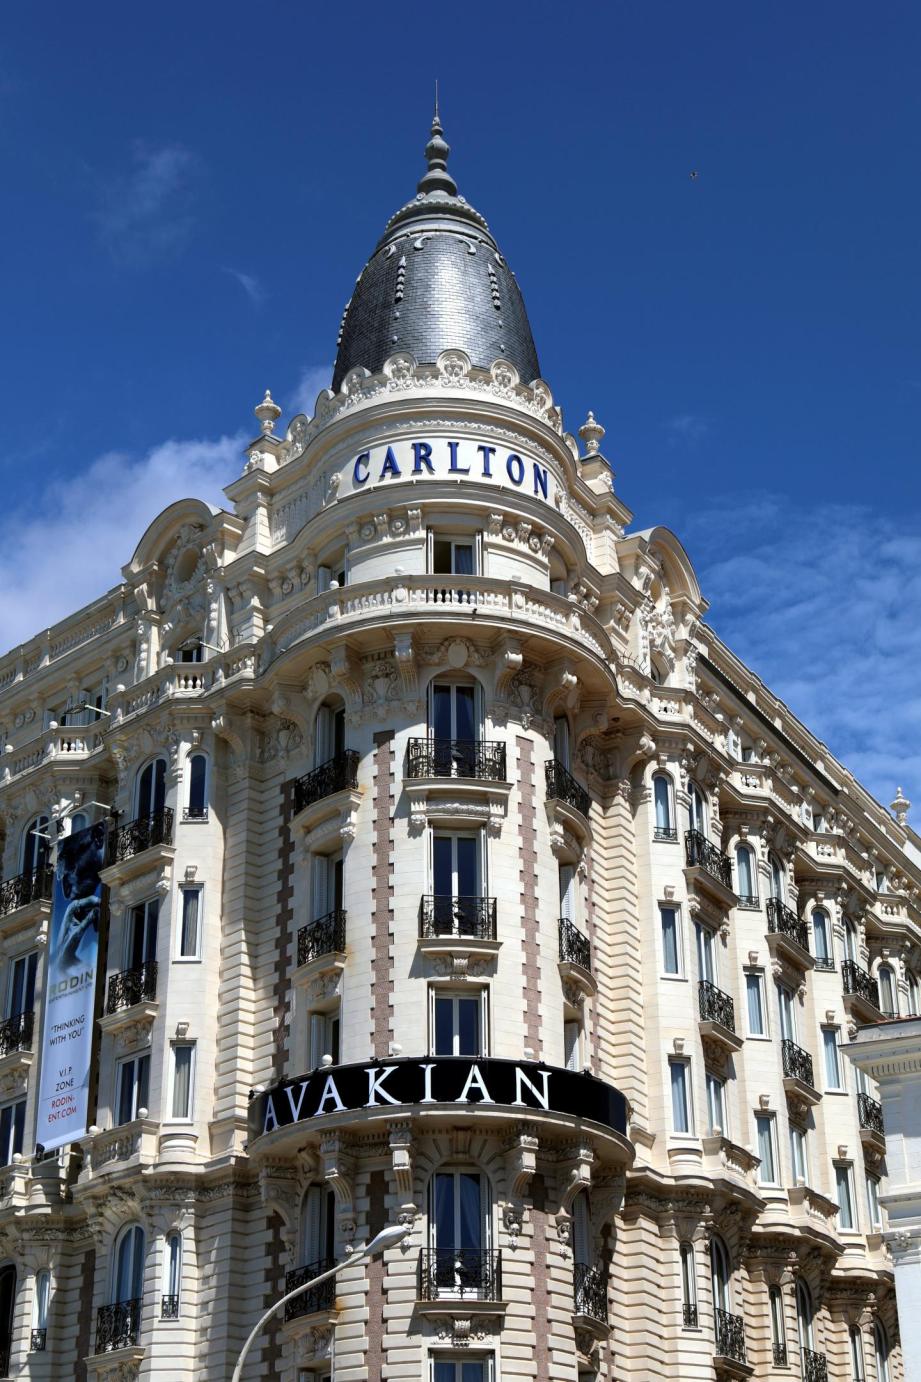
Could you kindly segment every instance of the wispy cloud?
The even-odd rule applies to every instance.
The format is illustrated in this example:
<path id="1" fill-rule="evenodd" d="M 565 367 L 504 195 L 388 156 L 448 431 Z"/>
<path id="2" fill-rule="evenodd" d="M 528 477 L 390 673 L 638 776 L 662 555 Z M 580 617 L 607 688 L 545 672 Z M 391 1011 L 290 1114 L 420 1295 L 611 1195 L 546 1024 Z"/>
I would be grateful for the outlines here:
<path id="1" fill-rule="evenodd" d="M 167 440 L 140 458 L 112 451 L 97 458 L 84 470 L 69 476 L 65 487 L 57 481 L 24 510 L 3 510 L 0 516 L 0 586 L 5 595 L 0 605 L 0 651 L 16 645 L 97 597 L 121 579 L 120 571 L 153 518 L 174 500 L 192 495 L 217 505 L 225 503 L 221 489 L 241 472 L 243 435 L 209 440 Z"/>
<path id="2" fill-rule="evenodd" d="M 170 257 L 182 249 L 190 237 L 195 225 L 194 201 L 201 170 L 200 161 L 192 151 L 180 145 L 155 145 L 138 141 L 131 147 L 131 169 L 117 175 L 101 188 L 99 204 L 95 216 L 102 240 L 113 256 L 121 262 L 142 265 Z"/>
<path id="3" fill-rule="evenodd" d="M 259 279 L 254 276 L 232 268 L 224 267 L 223 271 L 238 283 L 255 309 L 260 309 L 265 301 L 266 295 L 265 290 Z"/>
<path id="4" fill-rule="evenodd" d="M 683 532 L 711 607 L 707 618 L 717 632 L 880 801 L 887 805 L 899 783 L 916 805 L 910 820 L 921 824 L 921 691 L 914 671 L 921 662 L 921 514 L 906 514 L 894 520 L 862 506 L 831 503 L 808 506 L 765 492 L 693 512 L 684 523 Z"/>
<path id="5" fill-rule="evenodd" d="M 692 413 L 683 413 L 670 418 L 666 424 L 666 429 L 669 445 L 674 446 L 682 445 L 693 449 L 708 435 L 711 429 L 708 420 L 700 415 Z"/>
<path id="6" fill-rule="evenodd" d="M 322 390 L 330 387 L 332 375 L 332 365 L 309 365 L 304 367 L 291 397 L 290 407 L 285 410 L 292 416 L 302 412 L 312 417 L 318 395 Z"/>

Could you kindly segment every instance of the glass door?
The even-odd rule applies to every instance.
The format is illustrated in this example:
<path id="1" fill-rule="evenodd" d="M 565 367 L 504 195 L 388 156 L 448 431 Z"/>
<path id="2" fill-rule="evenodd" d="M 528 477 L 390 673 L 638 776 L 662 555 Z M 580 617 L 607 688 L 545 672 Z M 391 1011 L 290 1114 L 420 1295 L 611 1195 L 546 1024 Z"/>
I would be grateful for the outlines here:
<path id="1" fill-rule="evenodd" d="M 37 965 L 37 952 L 33 951 L 29 954 L 18 958 L 12 963 L 7 1010 L 7 1017 L 17 1017 L 34 1010 L 34 1001 Z"/>
<path id="2" fill-rule="evenodd" d="M 433 886 L 436 932 L 440 934 L 475 935 L 481 894 L 480 839 L 478 835 L 443 834 L 438 833 L 433 836 Z"/>
<path id="3" fill-rule="evenodd" d="M 486 1199 L 481 1175 L 476 1171 L 436 1172 L 433 1189 L 432 1242 L 435 1258 L 435 1271 L 439 1294 L 480 1296 L 484 1286 L 488 1284 Z"/>
<path id="4" fill-rule="evenodd" d="M 716 985 L 717 979 L 717 949 L 713 929 L 695 922 L 695 929 L 698 967 L 698 976 L 700 980 Z"/>
<path id="5" fill-rule="evenodd" d="M 122 1303 L 141 1299 L 143 1292 L 143 1283 L 145 1248 L 145 1232 L 139 1227 L 128 1228 L 120 1240 L 117 1253 L 113 1303 Z"/>
<path id="6" fill-rule="evenodd" d="M 792 991 L 781 984 L 778 989 L 781 1038 L 796 1042 L 796 1031 L 794 997 Z"/>
<path id="7" fill-rule="evenodd" d="M 475 686 L 450 683 L 435 683 L 432 689 L 431 722 L 433 739 L 434 771 L 437 776 L 476 776 L 476 744 L 479 737 Z"/>
<path id="8" fill-rule="evenodd" d="M 147 765 L 142 771 L 138 780 L 137 817 L 143 819 L 158 815 L 165 809 L 165 789 L 166 761 L 161 758 Z"/>
<path id="9" fill-rule="evenodd" d="M 156 959 L 157 949 L 158 899 L 152 899 L 130 909 L 126 939 L 125 969 L 130 970 L 139 969 L 145 964 Z"/>
<path id="10" fill-rule="evenodd" d="M 571 765 L 570 729 L 568 719 L 564 716 L 557 716 L 554 720 L 554 758 L 568 771 Z"/>

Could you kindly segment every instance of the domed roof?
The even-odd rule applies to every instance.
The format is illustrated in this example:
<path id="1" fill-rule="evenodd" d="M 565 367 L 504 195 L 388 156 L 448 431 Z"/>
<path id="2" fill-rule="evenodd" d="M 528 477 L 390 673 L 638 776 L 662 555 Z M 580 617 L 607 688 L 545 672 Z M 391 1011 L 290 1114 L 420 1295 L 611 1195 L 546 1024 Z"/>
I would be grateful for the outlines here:
<path id="1" fill-rule="evenodd" d="M 398 352 L 411 352 L 419 363 L 433 363 L 446 348 L 465 351 L 475 366 L 488 367 L 497 357 L 513 362 L 525 384 L 540 377 L 538 358 L 521 293 L 483 217 L 460 194 L 446 166 L 449 147 L 445 141 L 436 105 L 430 140 L 425 148 L 428 170 L 419 183 L 416 197 L 393 215 L 359 279 L 343 317 L 332 384 L 336 392 L 350 369 L 361 366 L 376 374 L 388 357 Z"/>

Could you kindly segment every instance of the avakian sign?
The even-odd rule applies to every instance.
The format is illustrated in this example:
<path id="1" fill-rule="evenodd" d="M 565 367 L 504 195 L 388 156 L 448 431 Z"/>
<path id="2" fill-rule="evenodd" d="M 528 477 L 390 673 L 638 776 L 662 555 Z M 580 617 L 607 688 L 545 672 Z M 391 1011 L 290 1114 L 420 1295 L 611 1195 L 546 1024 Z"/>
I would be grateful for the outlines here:
<path id="1" fill-rule="evenodd" d="M 429 1060 L 406 1060 L 322 1068 L 310 1074 L 280 1083 L 252 1098 L 249 1111 L 250 1136 L 254 1138 L 279 1128 L 353 1110 L 434 1105 L 503 1106 L 518 1112 L 544 1110 L 593 1121 L 626 1135 L 626 1099 L 620 1091 L 591 1076 L 541 1064 L 490 1059 L 441 1058 Z"/>
<path id="2" fill-rule="evenodd" d="M 547 465 L 524 453 L 477 438 L 452 437 L 433 437 L 427 440 L 400 439 L 377 445 L 361 452 L 347 463 L 342 471 L 339 495 L 394 481 L 438 479 L 474 481 L 524 492 L 551 503 L 555 502 L 556 480 Z"/>
<path id="3" fill-rule="evenodd" d="M 106 827 L 102 822 L 62 839 L 58 845 L 47 961 L 36 1142 L 50 1150 L 85 1135 L 90 1073 L 102 889 L 99 873 L 105 863 Z"/>

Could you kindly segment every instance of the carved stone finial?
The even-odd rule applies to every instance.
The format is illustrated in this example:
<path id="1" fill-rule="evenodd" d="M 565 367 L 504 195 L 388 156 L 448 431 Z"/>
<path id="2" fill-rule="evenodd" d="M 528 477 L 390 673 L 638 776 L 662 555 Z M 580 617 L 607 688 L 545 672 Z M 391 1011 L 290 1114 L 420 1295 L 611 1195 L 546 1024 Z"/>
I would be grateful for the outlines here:
<path id="1" fill-rule="evenodd" d="M 579 434 L 585 443 L 587 455 L 591 456 L 599 454 L 600 443 L 605 434 L 605 428 L 596 421 L 593 412 L 589 411 L 586 421 L 579 429 Z"/>
<path id="2" fill-rule="evenodd" d="M 263 401 L 254 408 L 254 412 L 260 423 L 262 434 L 268 436 L 273 433 L 275 423 L 280 415 L 282 410 L 272 399 L 270 392 L 267 388 Z"/>
<path id="3" fill-rule="evenodd" d="M 895 798 L 890 804 L 890 810 L 901 827 L 905 827 L 907 815 L 911 807 L 911 803 L 903 794 L 902 787 L 898 786 Z"/>
<path id="4" fill-rule="evenodd" d="M 417 185 L 417 192 L 424 195 L 433 192 L 441 192 L 453 196 L 457 196 L 457 184 L 447 170 L 447 161 L 450 151 L 450 147 L 443 137 L 443 129 L 440 119 L 436 87 L 436 100 L 430 138 L 425 149 L 425 154 L 428 170 Z"/>

